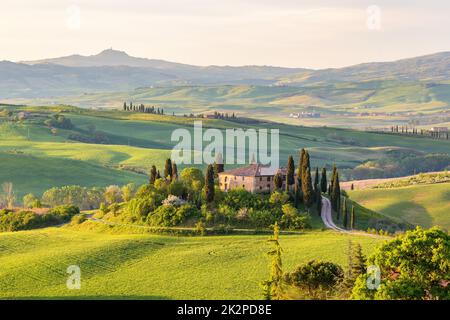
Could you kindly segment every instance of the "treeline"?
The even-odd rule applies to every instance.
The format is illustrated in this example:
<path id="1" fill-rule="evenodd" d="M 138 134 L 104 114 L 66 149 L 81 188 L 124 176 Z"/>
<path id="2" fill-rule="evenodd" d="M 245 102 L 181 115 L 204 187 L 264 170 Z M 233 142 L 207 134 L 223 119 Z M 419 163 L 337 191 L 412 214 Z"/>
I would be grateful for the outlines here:
<path id="1" fill-rule="evenodd" d="M 414 128 L 416 127 L 401 126 L 395 125 L 397 126 L 391 126 L 390 129 L 390 133 L 409 135 L 417 136 L 428 137 L 435 139 L 442 139 L 449 140 L 449 132 L 447 131 L 437 131 L 422 129 Z"/>
<path id="2" fill-rule="evenodd" d="M 32 211 L 24 210 L 18 211 L 14 211 L 10 209 L 6 209 L 0 210 L 0 232 L 9 232 L 23 230 L 27 230 L 52 226 L 61 224 L 70 221 L 72 217 L 80 213 L 79 209 L 75 206 L 69 205 L 67 206 L 62 206 L 56 207 L 44 214 L 39 214 Z"/>
<path id="3" fill-rule="evenodd" d="M 417 152 L 415 153 L 409 150 L 406 151 L 397 150 L 389 152 L 387 157 L 376 160 L 368 161 L 350 170 L 346 170 L 346 177 L 355 180 L 398 177 L 436 171 L 443 171 L 450 168 L 450 156 L 447 154 L 425 154 Z"/>
<path id="4" fill-rule="evenodd" d="M 155 108 L 155 106 L 148 107 L 143 104 L 134 105 L 131 101 L 128 105 L 125 101 L 123 107 L 123 111 L 127 111 L 144 113 L 155 114 L 164 115 L 164 109 L 162 108 Z"/>

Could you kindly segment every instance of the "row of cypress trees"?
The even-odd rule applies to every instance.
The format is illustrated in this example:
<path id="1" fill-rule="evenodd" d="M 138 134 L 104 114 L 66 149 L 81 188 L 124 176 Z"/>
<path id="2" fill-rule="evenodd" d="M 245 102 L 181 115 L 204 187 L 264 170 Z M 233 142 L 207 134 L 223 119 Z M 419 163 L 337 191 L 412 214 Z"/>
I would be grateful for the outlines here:
<path id="1" fill-rule="evenodd" d="M 163 177 L 167 180 L 172 181 L 176 181 L 178 178 L 178 169 L 176 163 L 174 162 L 169 158 L 165 160 L 165 168 L 164 166 L 163 176 L 161 176 L 160 172 L 155 165 L 152 165 L 149 176 L 150 184 L 154 184 L 156 180 L 161 178 Z"/>

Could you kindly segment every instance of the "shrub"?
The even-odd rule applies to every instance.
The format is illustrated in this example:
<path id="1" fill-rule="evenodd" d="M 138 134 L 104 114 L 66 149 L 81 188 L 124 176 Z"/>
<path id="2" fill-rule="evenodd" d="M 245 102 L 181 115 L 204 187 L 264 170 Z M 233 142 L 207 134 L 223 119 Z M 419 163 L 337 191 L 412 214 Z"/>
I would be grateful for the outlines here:
<path id="1" fill-rule="evenodd" d="M 380 271 L 380 285 L 378 289 L 370 290 L 366 285 L 369 275 L 365 274 L 359 276 L 356 281 L 352 293 L 352 298 L 357 299 L 440 299 L 446 300 L 450 299 L 450 291 L 448 285 L 450 278 L 450 235 L 436 227 L 426 230 L 417 227 L 414 231 L 408 231 L 403 235 L 398 236 L 393 240 L 385 243 L 374 252 L 368 259 L 368 265 L 373 265 L 378 267 Z"/>
<path id="2" fill-rule="evenodd" d="M 284 275 L 284 279 L 287 284 L 299 290 L 300 295 L 306 295 L 301 298 L 325 299 L 336 289 L 339 283 L 343 280 L 344 274 L 343 269 L 337 264 L 330 262 L 325 262 L 312 260 L 305 264 L 300 265 L 292 272 Z"/>

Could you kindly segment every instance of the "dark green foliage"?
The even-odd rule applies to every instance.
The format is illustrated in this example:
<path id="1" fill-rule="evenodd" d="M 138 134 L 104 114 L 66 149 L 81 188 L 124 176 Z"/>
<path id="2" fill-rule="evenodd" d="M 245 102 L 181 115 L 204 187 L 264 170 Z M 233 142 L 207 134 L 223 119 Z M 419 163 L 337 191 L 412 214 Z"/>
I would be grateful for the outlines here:
<path id="1" fill-rule="evenodd" d="M 57 115 L 53 115 L 50 119 L 48 119 L 44 122 L 47 126 L 56 128 L 65 129 L 69 130 L 74 128 L 74 127 L 70 119 L 66 118 L 64 115 L 56 114 Z"/>
<path id="2" fill-rule="evenodd" d="M 172 165 L 172 171 L 171 180 L 174 181 L 178 179 L 178 171 L 177 166 L 175 162 L 173 162 Z"/>
<path id="3" fill-rule="evenodd" d="M 315 176 L 313 185 L 315 193 L 316 192 L 320 192 L 319 187 L 318 189 L 319 183 L 319 169 L 320 168 L 316 167 Z"/>
<path id="4" fill-rule="evenodd" d="M 321 216 L 322 204 L 322 196 L 320 192 L 317 192 L 316 195 L 316 207 L 318 215 Z"/>
<path id="5" fill-rule="evenodd" d="M 352 206 L 351 214 L 350 227 L 352 230 L 355 229 L 356 221 L 356 215 L 355 208 L 356 207 Z"/>
<path id="6" fill-rule="evenodd" d="M 209 204 L 210 203 L 214 201 L 215 194 L 214 177 L 214 169 L 213 165 L 209 164 L 207 168 L 205 179 L 205 188 L 206 200 Z"/>
<path id="7" fill-rule="evenodd" d="M 172 227 L 181 224 L 189 219 L 194 218 L 199 218 L 201 215 L 199 210 L 195 207 L 191 205 L 185 205 L 178 207 L 171 205 L 162 205 L 156 209 L 153 213 L 149 214 L 147 218 L 147 223 L 152 226 Z"/>
<path id="8" fill-rule="evenodd" d="M 322 172 L 320 185 L 322 193 L 326 193 L 327 191 L 328 182 L 327 181 L 327 175 L 326 168 L 322 168 Z"/>
<path id="9" fill-rule="evenodd" d="M 157 169 L 155 165 L 152 165 L 150 172 L 150 177 L 149 181 L 152 186 L 155 182 L 157 178 L 157 173 L 158 175 Z"/>
<path id="10" fill-rule="evenodd" d="M 282 176 L 279 172 L 275 174 L 274 179 L 274 183 L 275 187 L 277 190 L 281 190 L 283 182 L 282 180 Z"/>
<path id="11" fill-rule="evenodd" d="M 302 298 L 319 299 L 325 299 L 335 290 L 337 286 L 343 279 L 344 273 L 340 266 L 331 262 L 316 261 L 312 260 L 297 267 L 294 271 L 287 274 L 284 277 L 285 283 L 298 289 Z"/>
<path id="12" fill-rule="evenodd" d="M 295 167 L 294 161 L 292 156 L 290 155 L 288 159 L 287 169 L 286 180 L 287 184 L 286 188 L 289 188 L 289 186 L 293 185 L 295 181 L 294 179 Z"/>
<path id="13" fill-rule="evenodd" d="M 382 245 L 374 251 L 368 259 L 367 266 L 377 265 L 381 273 L 380 286 L 375 290 L 370 290 L 367 286 L 368 274 L 362 274 L 357 278 L 352 293 L 352 299 L 377 299 L 424 300 L 433 299 L 446 300 L 450 299 L 450 292 L 448 284 L 450 280 L 450 237 L 448 233 L 436 227 L 426 230 L 417 227 L 414 231 L 409 231 Z"/>
<path id="14" fill-rule="evenodd" d="M 342 208 L 343 222 L 344 229 L 348 229 L 348 216 L 347 203 L 347 199 L 346 197 L 342 198 L 344 199 Z"/>
<path id="15" fill-rule="evenodd" d="M 172 174 L 173 176 L 172 169 L 172 162 L 170 158 L 167 158 L 165 162 L 164 174 L 164 178 L 170 180 L 172 180 Z"/>
<path id="16" fill-rule="evenodd" d="M 12 231 L 27 230 L 51 226 L 61 224 L 69 221 L 72 217 L 80 212 L 78 208 L 70 205 L 56 207 L 44 214 L 38 214 L 31 211 L 22 211 L 16 212 L 6 209 L 0 210 L 0 231 Z"/>
<path id="17" fill-rule="evenodd" d="M 310 168 L 306 167 L 303 172 L 302 187 L 302 191 L 303 201 L 306 207 L 311 207 L 313 203 L 315 193 L 314 192 L 311 179 L 311 175 Z"/>

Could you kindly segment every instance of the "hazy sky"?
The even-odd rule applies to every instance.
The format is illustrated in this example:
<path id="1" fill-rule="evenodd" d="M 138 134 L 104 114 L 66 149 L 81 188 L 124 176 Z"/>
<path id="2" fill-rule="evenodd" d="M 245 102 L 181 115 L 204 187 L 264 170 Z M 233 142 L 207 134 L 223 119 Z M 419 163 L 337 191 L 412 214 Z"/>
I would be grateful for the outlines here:
<path id="1" fill-rule="evenodd" d="M 319 68 L 343 66 L 362 62 L 390 60 L 450 50 L 450 0 L 382 0 L 378 1 L 324 0 L 129 0 L 0 0 L 0 60 L 18 61 L 55 57 L 77 53 L 86 55 L 95 54 L 106 48 L 121 49 L 134 56 L 162 59 L 200 65 L 241 65 L 256 64 Z"/>

